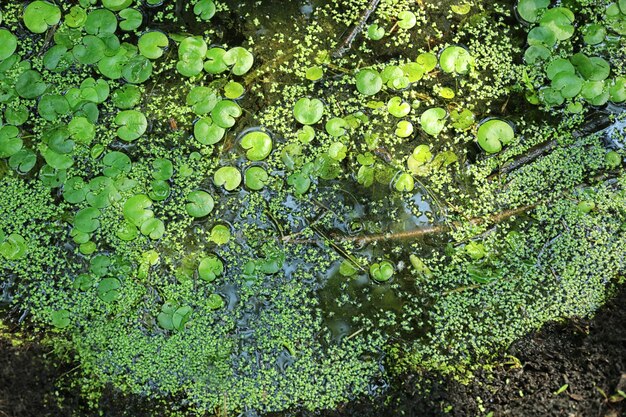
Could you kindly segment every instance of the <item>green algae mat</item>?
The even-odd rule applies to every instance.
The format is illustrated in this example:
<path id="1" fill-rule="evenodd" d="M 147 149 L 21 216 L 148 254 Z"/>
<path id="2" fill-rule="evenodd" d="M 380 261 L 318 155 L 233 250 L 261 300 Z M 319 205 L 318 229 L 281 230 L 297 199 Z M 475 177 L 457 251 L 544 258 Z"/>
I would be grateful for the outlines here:
<path id="1" fill-rule="evenodd" d="M 0 306 L 3 318 L 49 346 L 61 361 L 70 357 L 78 366 L 68 382 L 95 404 L 104 388 L 169 406 L 172 415 L 218 415 L 328 409 L 362 396 L 385 396 L 382 382 L 404 373 L 435 372 L 467 383 L 511 343 L 548 321 L 592 315 L 620 286 L 626 266 L 626 177 L 623 172 L 626 87 L 626 0 L 443 1 L 376 0 L 284 1 L 140 0 L 14 1 L 0 6 Z"/>

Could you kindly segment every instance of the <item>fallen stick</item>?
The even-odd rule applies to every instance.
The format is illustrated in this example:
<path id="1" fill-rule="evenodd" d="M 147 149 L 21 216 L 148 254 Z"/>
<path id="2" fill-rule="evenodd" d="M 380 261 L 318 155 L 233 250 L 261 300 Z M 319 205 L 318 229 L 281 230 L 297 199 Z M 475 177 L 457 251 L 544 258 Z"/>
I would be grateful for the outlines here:
<path id="1" fill-rule="evenodd" d="M 365 25 L 371 14 L 375 11 L 377 7 L 381 0 L 371 0 L 370 3 L 361 16 L 359 22 L 348 34 L 340 43 L 338 47 L 331 55 L 335 58 L 340 58 L 350 49 L 352 44 L 355 39 L 362 31 Z"/>

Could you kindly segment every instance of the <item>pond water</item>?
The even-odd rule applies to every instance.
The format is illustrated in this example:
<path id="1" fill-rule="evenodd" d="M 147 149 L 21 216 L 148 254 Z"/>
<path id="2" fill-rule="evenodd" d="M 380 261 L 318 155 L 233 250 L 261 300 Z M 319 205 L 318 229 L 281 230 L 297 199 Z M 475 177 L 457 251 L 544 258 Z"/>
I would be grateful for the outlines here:
<path id="1" fill-rule="evenodd" d="M 618 20 L 626 11 L 578 0 L 548 5 L 526 0 L 519 15 L 516 2 L 399 0 L 219 1 L 213 17 L 213 1 L 142 3 L 134 14 L 128 1 L 101 1 L 106 7 L 35 1 L 23 11 L 21 2 L 10 2 L 2 9 L 6 27 L 0 34 L 17 45 L 0 63 L 4 126 L 0 130 L 0 303 L 9 321 L 31 327 L 60 352 L 75 350 L 87 396 L 110 388 L 182 411 L 237 413 L 248 416 L 334 408 L 367 395 L 382 398 L 398 375 L 423 371 L 465 377 L 519 337 L 553 319 L 593 313 L 604 301 L 624 271 L 622 209 L 625 78 L 623 41 L 613 33 L 620 26 L 602 26 L 603 12 Z M 599 134 L 584 125 L 596 116 L 612 126 Z M 344 41 L 371 7 L 372 14 L 350 43 Z M 134 30 L 122 25 L 130 17 L 141 21 Z"/>

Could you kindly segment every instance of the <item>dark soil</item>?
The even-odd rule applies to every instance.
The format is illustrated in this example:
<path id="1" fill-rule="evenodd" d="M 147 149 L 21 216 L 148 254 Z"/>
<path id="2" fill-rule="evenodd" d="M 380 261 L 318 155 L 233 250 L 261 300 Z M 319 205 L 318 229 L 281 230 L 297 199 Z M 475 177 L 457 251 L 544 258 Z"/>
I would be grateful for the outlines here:
<path id="1" fill-rule="evenodd" d="M 369 416 L 405 416 L 409 417 L 450 416 L 458 417 L 485 416 L 546 417 L 615 417 L 626 415 L 626 400 L 618 391 L 626 392 L 626 289 L 622 291 L 591 320 L 572 320 L 559 324 L 553 323 L 515 343 L 493 371 L 480 373 L 471 385 L 463 385 L 456 382 L 409 374 L 396 383 L 396 387 L 385 401 L 351 403 L 337 410 L 321 413 L 324 417 Z M 86 405 L 76 392 L 58 390 L 56 385 L 72 368 L 68 365 L 53 365 L 39 345 L 28 343 L 16 347 L 0 336 L 0 417 L 90 416 L 95 414 L 86 411 Z M 162 414 L 154 406 L 136 398 L 119 398 L 111 392 L 105 395 L 99 411 L 106 416 L 130 416 L 137 417 Z M 294 416 L 320 416 L 320 413 L 293 413 Z"/>

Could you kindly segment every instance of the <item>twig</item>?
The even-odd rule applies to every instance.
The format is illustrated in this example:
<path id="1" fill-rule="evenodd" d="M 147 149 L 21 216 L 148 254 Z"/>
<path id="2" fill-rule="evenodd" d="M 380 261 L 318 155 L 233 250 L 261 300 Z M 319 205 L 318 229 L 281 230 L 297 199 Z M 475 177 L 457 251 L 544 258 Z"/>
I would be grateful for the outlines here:
<path id="1" fill-rule="evenodd" d="M 455 228 L 460 227 L 462 222 L 453 222 L 448 225 L 438 225 L 419 228 L 401 232 L 351 236 L 335 234 L 330 236 L 331 241 L 368 243 L 386 240 L 409 240 L 429 235 L 449 232 Z M 484 218 L 478 218 L 470 219 L 469 222 L 476 225 L 484 223 L 498 223 L 517 215 L 525 213 L 537 207 L 537 204 L 523 206 L 515 209 L 507 210 L 497 214 Z M 309 244 L 316 242 L 310 239 L 303 240 L 293 239 L 289 236 L 285 236 L 282 241 L 297 244 Z"/>
<path id="2" fill-rule="evenodd" d="M 507 174 L 525 165 L 554 150 L 558 145 L 558 140 L 551 140 L 535 146 L 526 153 L 501 167 L 498 174 Z M 587 123 L 582 129 L 573 133 L 574 138 L 580 138 L 603 130 L 610 126 L 612 123 L 605 114 L 596 114 L 597 119 L 589 120 Z"/>
<path id="3" fill-rule="evenodd" d="M 355 39 L 362 31 L 367 21 L 371 14 L 375 11 L 377 7 L 381 0 L 371 0 L 368 6 L 364 11 L 360 18 L 359 22 L 348 34 L 339 45 L 338 48 L 331 54 L 335 58 L 340 58 L 350 49 L 352 44 Z"/>

